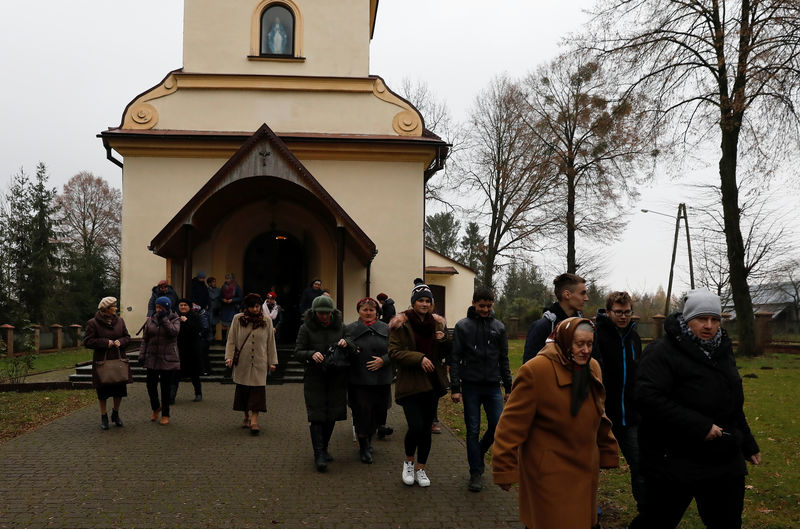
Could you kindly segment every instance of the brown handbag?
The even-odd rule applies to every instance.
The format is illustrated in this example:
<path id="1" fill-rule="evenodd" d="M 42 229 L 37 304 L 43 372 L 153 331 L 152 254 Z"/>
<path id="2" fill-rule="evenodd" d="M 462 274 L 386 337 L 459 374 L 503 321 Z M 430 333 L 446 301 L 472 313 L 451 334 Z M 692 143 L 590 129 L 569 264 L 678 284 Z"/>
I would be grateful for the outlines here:
<path id="1" fill-rule="evenodd" d="M 111 385 L 123 383 L 128 383 L 129 379 L 130 368 L 128 359 L 122 357 L 121 351 L 117 348 L 118 354 L 118 358 L 108 359 L 108 353 L 111 348 L 107 349 L 103 360 L 95 362 L 95 370 L 100 385 Z"/>
<path id="2" fill-rule="evenodd" d="M 245 337 L 243 341 L 241 346 L 235 346 L 233 360 L 232 365 L 238 365 L 241 350 L 254 330 L 252 328 Z"/>

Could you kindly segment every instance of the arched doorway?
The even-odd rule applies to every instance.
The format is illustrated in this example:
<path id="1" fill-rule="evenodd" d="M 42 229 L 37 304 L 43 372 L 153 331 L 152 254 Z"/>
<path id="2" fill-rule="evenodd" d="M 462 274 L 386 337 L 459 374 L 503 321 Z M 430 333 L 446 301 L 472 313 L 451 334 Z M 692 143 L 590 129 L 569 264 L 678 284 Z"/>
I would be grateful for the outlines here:
<path id="1" fill-rule="evenodd" d="M 300 320 L 298 304 L 303 290 L 307 271 L 307 259 L 303 244 L 295 237 L 287 232 L 271 230 L 256 236 L 248 245 L 245 251 L 243 265 L 243 289 L 245 293 L 256 292 L 263 296 L 270 291 L 276 292 L 278 301 L 283 310 L 278 339 L 279 343 L 294 343 Z"/>

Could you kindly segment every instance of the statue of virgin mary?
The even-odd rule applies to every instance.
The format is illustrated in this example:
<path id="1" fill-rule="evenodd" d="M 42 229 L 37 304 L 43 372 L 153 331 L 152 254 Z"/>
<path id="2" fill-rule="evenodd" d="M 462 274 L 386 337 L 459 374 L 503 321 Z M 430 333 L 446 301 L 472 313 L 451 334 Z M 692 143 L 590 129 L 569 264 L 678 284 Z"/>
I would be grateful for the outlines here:
<path id="1" fill-rule="evenodd" d="M 275 17 L 274 22 L 267 35 L 267 44 L 270 53 L 278 55 L 284 55 L 288 54 L 289 44 L 286 31 L 280 21 L 279 17 Z"/>

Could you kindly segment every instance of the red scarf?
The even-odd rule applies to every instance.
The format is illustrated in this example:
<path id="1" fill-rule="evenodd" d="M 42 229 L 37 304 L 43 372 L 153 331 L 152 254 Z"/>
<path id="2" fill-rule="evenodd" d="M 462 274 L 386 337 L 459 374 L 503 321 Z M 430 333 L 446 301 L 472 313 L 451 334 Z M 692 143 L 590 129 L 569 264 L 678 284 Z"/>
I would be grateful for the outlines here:
<path id="1" fill-rule="evenodd" d="M 413 332 L 416 345 L 418 350 L 433 361 L 433 346 L 435 339 L 436 323 L 431 313 L 426 313 L 422 319 L 413 309 L 409 309 L 404 312 Z"/>

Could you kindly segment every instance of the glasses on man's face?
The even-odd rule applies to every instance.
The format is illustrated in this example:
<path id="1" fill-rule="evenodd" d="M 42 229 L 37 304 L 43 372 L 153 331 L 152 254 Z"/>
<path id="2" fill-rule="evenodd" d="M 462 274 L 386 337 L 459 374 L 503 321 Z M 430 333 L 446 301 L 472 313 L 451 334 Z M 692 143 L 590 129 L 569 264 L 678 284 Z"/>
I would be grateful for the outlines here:
<path id="1" fill-rule="evenodd" d="M 628 317 L 632 315 L 633 311 L 631 310 L 613 310 L 611 311 L 615 316 L 620 317 L 624 316 Z"/>

